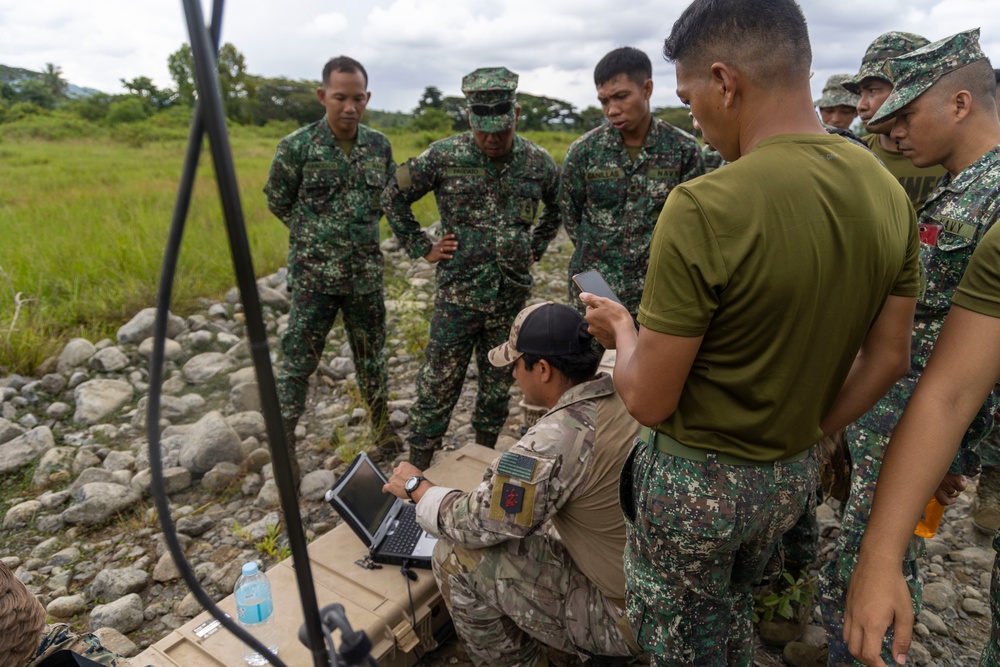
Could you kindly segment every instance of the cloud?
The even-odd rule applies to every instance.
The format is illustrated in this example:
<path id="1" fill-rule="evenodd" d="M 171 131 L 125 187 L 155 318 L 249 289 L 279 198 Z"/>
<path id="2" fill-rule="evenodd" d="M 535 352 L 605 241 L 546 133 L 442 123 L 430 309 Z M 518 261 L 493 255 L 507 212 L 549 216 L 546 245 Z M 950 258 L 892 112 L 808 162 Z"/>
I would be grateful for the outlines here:
<path id="1" fill-rule="evenodd" d="M 297 0 L 293 3 L 247 0 L 228 4 L 223 23 L 223 39 L 233 43 L 245 56 L 250 73 L 318 81 L 323 62 L 343 53 L 362 60 L 372 77 L 373 108 L 403 110 L 414 108 L 425 86 L 437 86 L 447 94 L 458 95 L 461 76 L 477 67 L 502 64 L 521 74 L 521 90 L 567 100 L 580 108 L 595 103 L 591 70 L 603 54 L 616 46 L 631 45 L 646 50 L 654 64 L 654 106 L 677 105 L 673 68 L 658 55 L 664 38 L 688 1 L 682 0 L 377 0 L 361 3 Z M 114 93 L 123 91 L 118 79 L 148 76 L 159 86 L 172 86 L 166 67 L 167 57 L 188 39 L 180 3 L 92 0 L 86 4 L 68 0 L 0 0 L 0 64 L 39 70 L 49 61 L 61 67 L 68 81 Z M 937 39 L 970 27 L 982 26 L 982 47 L 1000 63 L 1000 16 L 991 0 L 835 0 L 800 0 L 808 21 L 813 48 L 813 90 L 817 97 L 829 73 L 856 71 L 865 48 L 875 36 L 889 30 L 906 30 Z"/>

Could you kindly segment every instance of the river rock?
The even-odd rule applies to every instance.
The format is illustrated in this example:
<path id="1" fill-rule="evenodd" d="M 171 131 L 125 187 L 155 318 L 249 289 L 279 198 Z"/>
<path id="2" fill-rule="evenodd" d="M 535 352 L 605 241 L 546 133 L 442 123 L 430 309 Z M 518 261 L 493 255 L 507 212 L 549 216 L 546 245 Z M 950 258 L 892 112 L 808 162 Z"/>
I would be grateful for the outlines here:
<path id="1" fill-rule="evenodd" d="M 89 587 L 89 597 L 93 600 L 108 600 L 117 599 L 131 593 L 138 593 L 145 589 L 150 580 L 149 574 L 142 570 L 131 568 L 121 568 L 119 569 L 105 569 L 99 572 Z"/>
<path id="2" fill-rule="evenodd" d="M 129 360 L 127 356 L 120 348 L 112 346 L 103 349 L 94 354 L 89 361 L 91 367 L 98 371 L 107 372 L 116 372 L 126 368 L 129 364 Z"/>
<path id="3" fill-rule="evenodd" d="M 333 484 L 336 480 L 336 475 L 333 471 L 320 469 L 305 474 L 301 479 L 299 489 L 300 496 L 304 499 L 312 501 L 317 501 L 323 498 L 326 492 Z"/>
<path id="4" fill-rule="evenodd" d="M 59 480 L 51 476 L 65 471 L 67 479 L 77 452 L 73 447 L 54 447 L 42 454 L 34 473 L 32 483 L 36 488 L 45 488 Z"/>
<path id="5" fill-rule="evenodd" d="M 244 456 L 239 436 L 225 420 L 219 412 L 213 411 L 207 414 L 194 425 L 180 451 L 179 461 L 181 465 L 195 474 L 204 474 L 220 462 L 227 461 L 239 465 L 243 460 Z"/>
<path id="6" fill-rule="evenodd" d="M 230 357 L 223 353 L 215 352 L 204 352 L 193 357 L 184 364 L 182 371 L 186 380 L 192 384 L 198 385 L 206 383 L 218 375 L 226 373 L 233 368 L 234 362 Z"/>
<path id="7" fill-rule="evenodd" d="M 156 313 L 156 308 L 146 308 L 138 313 L 126 324 L 117 331 L 117 339 L 119 344 L 138 343 L 153 335 Z M 183 319 L 170 313 L 168 314 L 166 334 L 168 338 L 174 338 L 183 332 L 186 327 Z"/>
<path id="8" fill-rule="evenodd" d="M 932 610 L 945 610 L 954 608 L 958 599 L 958 595 L 950 583 L 943 581 L 935 581 L 925 585 L 923 592 L 923 601 L 925 606 Z"/>
<path id="9" fill-rule="evenodd" d="M 48 426 L 39 426 L 5 443 L 0 446 L 0 474 L 5 474 L 13 471 L 27 464 L 56 445 L 53 435 Z"/>
<path id="10" fill-rule="evenodd" d="M 132 399 L 134 392 L 133 386 L 128 381 L 113 379 L 95 379 L 83 383 L 74 389 L 74 395 L 77 405 L 73 420 L 85 424 L 97 424 L 104 421 L 111 415 L 119 410 Z"/>
<path id="11" fill-rule="evenodd" d="M 0 444 L 8 442 L 25 433 L 26 429 L 16 423 L 4 418 L 0 418 Z"/>
<path id="12" fill-rule="evenodd" d="M 164 359 L 171 361 L 176 361 L 182 357 L 184 353 L 183 347 L 175 340 L 167 338 L 164 344 Z M 145 339 L 138 345 L 138 353 L 144 358 L 148 359 L 152 358 L 154 338 L 150 337 Z"/>
<path id="13" fill-rule="evenodd" d="M 260 395 L 259 385 L 255 382 L 247 382 L 234 386 L 230 392 L 230 401 L 234 409 L 238 411 L 251 411 L 260 412 L 262 405 Z"/>
<path id="14" fill-rule="evenodd" d="M 82 525 L 92 525 L 102 523 L 118 512 L 128 509 L 140 500 L 139 494 L 132 489 L 118 484 L 110 483 L 94 482 L 84 485 L 72 496 L 80 501 L 63 512 L 61 517 L 66 523 Z"/>
<path id="15" fill-rule="evenodd" d="M 138 647 L 133 642 L 115 628 L 106 627 L 95 629 L 94 633 L 100 641 L 101 645 L 125 658 L 129 658 L 133 657 L 139 653 Z"/>
<path id="16" fill-rule="evenodd" d="M 62 374 L 67 374 L 74 368 L 83 364 L 94 355 L 97 351 L 96 347 L 88 340 L 83 338 L 74 338 L 67 343 L 60 354 L 56 367 L 57 371 Z"/>
<path id="17" fill-rule="evenodd" d="M 140 628 L 144 621 L 142 601 L 137 593 L 132 593 L 107 604 L 95 606 L 91 612 L 91 629 L 96 630 L 103 627 L 111 627 L 123 633 L 131 632 Z"/>
<path id="18" fill-rule="evenodd" d="M 76 594 L 56 598 L 46 606 L 46 612 L 53 617 L 62 619 L 69 618 L 83 612 L 86 607 L 86 603 L 85 599 L 82 595 Z"/>
<path id="19" fill-rule="evenodd" d="M 4 517 L 2 526 L 4 530 L 9 530 L 26 526 L 30 523 L 42 508 L 41 502 L 37 500 L 27 500 L 12 507 L 7 511 Z"/>
<path id="20" fill-rule="evenodd" d="M 226 417 L 226 421 L 236 432 L 241 440 L 251 437 L 259 436 L 265 433 L 266 426 L 264 418 L 260 412 L 247 411 L 237 413 Z"/>

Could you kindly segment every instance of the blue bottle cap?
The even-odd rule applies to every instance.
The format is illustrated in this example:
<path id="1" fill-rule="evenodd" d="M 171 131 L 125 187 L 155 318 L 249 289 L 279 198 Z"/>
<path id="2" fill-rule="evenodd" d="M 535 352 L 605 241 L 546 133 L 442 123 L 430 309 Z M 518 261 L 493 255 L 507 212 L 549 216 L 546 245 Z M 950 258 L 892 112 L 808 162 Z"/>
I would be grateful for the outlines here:
<path id="1" fill-rule="evenodd" d="M 258 573 L 258 566 L 256 562 L 251 561 L 246 563 L 242 566 L 242 574 L 245 576 L 252 576 Z"/>

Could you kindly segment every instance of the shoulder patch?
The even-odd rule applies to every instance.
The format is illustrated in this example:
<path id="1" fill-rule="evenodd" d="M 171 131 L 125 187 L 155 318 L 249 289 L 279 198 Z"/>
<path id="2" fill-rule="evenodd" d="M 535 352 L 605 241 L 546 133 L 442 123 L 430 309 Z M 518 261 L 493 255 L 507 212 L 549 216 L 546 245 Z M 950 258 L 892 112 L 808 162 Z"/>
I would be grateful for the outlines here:
<path id="1" fill-rule="evenodd" d="M 537 464 L 537 460 L 528 456 L 508 451 L 503 454 L 500 459 L 497 466 L 497 472 L 506 476 L 529 482 L 531 481 Z"/>
<path id="2" fill-rule="evenodd" d="M 409 189 L 412 185 L 409 169 L 407 164 L 403 163 L 395 170 L 395 179 L 400 190 L 404 190 Z"/>
<path id="3" fill-rule="evenodd" d="M 525 488 L 508 483 L 502 485 L 501 498 L 501 504 L 505 514 L 516 514 L 522 511 L 524 502 L 525 492 Z"/>

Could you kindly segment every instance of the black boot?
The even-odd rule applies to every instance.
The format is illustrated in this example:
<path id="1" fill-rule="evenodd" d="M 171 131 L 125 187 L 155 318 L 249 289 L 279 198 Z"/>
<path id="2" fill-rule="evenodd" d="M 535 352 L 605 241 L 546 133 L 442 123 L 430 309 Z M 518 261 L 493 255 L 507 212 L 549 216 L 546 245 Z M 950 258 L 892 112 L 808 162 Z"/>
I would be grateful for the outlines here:
<path id="1" fill-rule="evenodd" d="M 498 438 L 499 433 L 492 433 L 481 431 L 476 431 L 476 439 L 475 441 L 477 445 L 481 445 L 492 449 L 495 448 Z"/>
<path id="2" fill-rule="evenodd" d="M 429 438 L 421 436 L 412 436 L 408 439 L 410 447 L 409 458 L 409 462 L 420 470 L 423 471 L 430 467 L 435 450 L 440 448 L 441 444 L 441 438 Z"/>
<path id="3" fill-rule="evenodd" d="M 384 398 L 372 400 L 369 406 L 369 417 L 375 445 L 381 458 L 391 460 L 403 449 L 403 441 L 390 422 L 387 404 Z"/>

